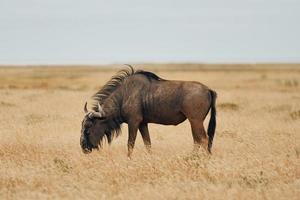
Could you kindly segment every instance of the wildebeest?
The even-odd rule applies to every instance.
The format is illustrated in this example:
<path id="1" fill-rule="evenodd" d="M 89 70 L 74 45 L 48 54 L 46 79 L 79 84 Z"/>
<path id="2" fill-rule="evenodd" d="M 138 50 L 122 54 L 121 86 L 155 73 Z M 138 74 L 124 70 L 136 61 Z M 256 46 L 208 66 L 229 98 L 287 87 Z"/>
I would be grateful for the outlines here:
<path id="1" fill-rule="evenodd" d="M 90 111 L 87 108 L 87 103 L 85 103 L 84 110 L 86 114 L 83 120 L 80 141 L 81 147 L 84 153 L 90 153 L 93 149 L 97 149 L 102 143 L 103 138 L 106 137 L 109 144 L 111 143 L 112 139 L 120 134 L 120 127 L 122 123 L 128 123 L 128 158 L 132 154 L 138 130 L 140 131 L 146 148 L 150 150 L 151 142 L 148 127 L 148 123 L 154 123 L 166 125 L 176 125 L 188 119 L 191 125 L 192 132 L 195 148 L 201 145 L 207 145 L 207 151 L 211 153 L 211 149 L 216 127 L 216 106 L 215 108 L 217 93 L 206 86 L 198 82 L 188 81 L 180 81 L 166 80 L 159 77 L 154 73 L 140 70 L 136 71 L 129 65 L 128 69 L 122 70 L 109 81 L 92 97 L 94 102 Z M 207 131 L 208 139 L 203 124 L 203 122 L 207 115 L 210 109 L 211 115 Z"/>

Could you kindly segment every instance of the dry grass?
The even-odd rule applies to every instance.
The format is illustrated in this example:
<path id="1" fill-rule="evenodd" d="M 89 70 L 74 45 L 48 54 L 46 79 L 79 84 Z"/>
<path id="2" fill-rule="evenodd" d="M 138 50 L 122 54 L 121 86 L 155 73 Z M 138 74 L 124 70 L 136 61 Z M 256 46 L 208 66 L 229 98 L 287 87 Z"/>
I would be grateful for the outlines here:
<path id="1" fill-rule="evenodd" d="M 239 109 L 239 106 L 237 104 L 233 103 L 221 103 L 218 105 L 218 109 L 219 108 L 223 110 L 234 110 L 235 111 Z"/>
<path id="2" fill-rule="evenodd" d="M 124 125 L 122 134 L 110 147 L 106 146 L 103 150 L 89 155 L 82 154 L 79 144 L 80 128 L 83 115 L 83 103 L 115 73 L 116 69 L 104 70 L 97 68 L 0 68 L 0 199 L 176 199 L 300 199 L 300 88 L 298 81 L 300 77 L 300 68 L 293 66 L 286 68 L 278 66 L 274 68 L 270 66 L 241 68 L 237 67 L 213 68 L 206 67 L 198 68 L 194 66 L 188 70 L 181 71 L 178 65 L 170 71 L 167 66 L 153 69 L 161 76 L 168 79 L 196 80 L 206 84 L 218 91 L 218 124 L 212 157 L 202 152 L 192 154 L 192 138 L 188 121 L 176 127 L 172 126 L 149 125 L 153 144 L 153 151 L 151 155 L 146 153 L 139 135 L 132 160 L 128 160 L 126 156 L 127 125 Z"/>

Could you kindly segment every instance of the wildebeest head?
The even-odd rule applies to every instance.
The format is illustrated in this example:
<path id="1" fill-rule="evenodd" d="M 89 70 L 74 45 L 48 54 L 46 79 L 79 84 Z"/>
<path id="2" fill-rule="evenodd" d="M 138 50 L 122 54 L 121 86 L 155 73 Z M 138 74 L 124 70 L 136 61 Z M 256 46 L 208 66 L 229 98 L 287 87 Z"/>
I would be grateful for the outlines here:
<path id="1" fill-rule="evenodd" d="M 101 146 L 101 143 L 104 136 L 107 135 L 107 138 L 109 138 L 108 135 L 105 120 L 106 119 L 105 114 L 102 108 L 98 102 L 98 111 L 88 111 L 87 108 L 87 102 L 84 107 L 85 114 L 86 114 L 82 122 L 82 127 L 81 132 L 80 143 L 82 150 L 84 153 L 88 153 L 92 152 L 92 149 L 98 149 L 99 145 Z"/>

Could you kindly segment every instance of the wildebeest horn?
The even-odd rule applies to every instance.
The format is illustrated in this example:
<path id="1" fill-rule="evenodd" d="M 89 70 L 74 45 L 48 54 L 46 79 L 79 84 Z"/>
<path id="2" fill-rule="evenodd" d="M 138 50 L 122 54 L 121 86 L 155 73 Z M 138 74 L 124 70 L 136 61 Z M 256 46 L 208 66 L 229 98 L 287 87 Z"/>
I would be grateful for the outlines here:
<path id="1" fill-rule="evenodd" d="M 98 112 L 102 115 L 104 115 L 104 113 L 103 109 L 99 103 L 98 101 Z"/>
<path id="2" fill-rule="evenodd" d="M 102 118 L 103 116 L 101 113 L 97 112 L 91 112 L 88 114 L 89 118 Z"/>
<path id="3" fill-rule="evenodd" d="M 88 111 L 87 107 L 87 103 L 86 101 L 84 108 L 84 112 L 89 115 L 87 116 L 90 118 L 95 118 L 93 117 L 100 118 L 104 117 L 104 113 L 105 114 L 103 110 L 103 109 L 99 103 L 98 104 L 98 112 L 93 110 L 92 111 Z"/>
<path id="4" fill-rule="evenodd" d="M 87 104 L 87 103 L 86 101 L 84 108 L 84 112 L 87 113 L 88 113 Z"/>

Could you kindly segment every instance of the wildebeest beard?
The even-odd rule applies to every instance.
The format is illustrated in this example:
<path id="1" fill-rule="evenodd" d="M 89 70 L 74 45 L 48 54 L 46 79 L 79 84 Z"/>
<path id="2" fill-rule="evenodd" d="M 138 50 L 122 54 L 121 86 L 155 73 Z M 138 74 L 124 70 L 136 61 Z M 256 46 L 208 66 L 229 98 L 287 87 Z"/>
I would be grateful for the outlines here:
<path id="1" fill-rule="evenodd" d="M 93 123 L 90 121 L 92 120 L 87 117 L 83 122 L 83 127 L 80 142 L 82 150 L 84 153 L 88 153 L 92 152 L 93 149 L 99 149 L 99 147 L 102 147 L 103 143 L 106 141 L 110 144 L 113 138 L 119 136 L 121 132 L 121 125 L 122 121 L 118 117 L 103 119 L 105 120 L 97 119 L 93 119 L 97 121 Z M 89 123 L 93 124 L 88 127 L 86 127 L 85 123 Z"/>

